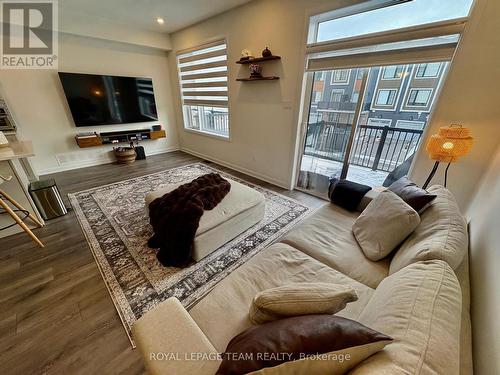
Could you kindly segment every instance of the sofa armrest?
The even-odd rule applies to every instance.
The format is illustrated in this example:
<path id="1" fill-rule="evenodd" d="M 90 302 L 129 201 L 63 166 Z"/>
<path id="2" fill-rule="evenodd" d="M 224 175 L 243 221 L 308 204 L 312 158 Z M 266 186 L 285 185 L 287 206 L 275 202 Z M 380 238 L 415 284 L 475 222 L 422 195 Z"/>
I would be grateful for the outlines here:
<path id="1" fill-rule="evenodd" d="M 372 189 L 373 190 L 368 191 L 362 199 L 356 209 L 357 211 L 361 212 L 365 211 L 364 210 L 373 199 L 380 194 L 380 192 Z"/>
<path id="2" fill-rule="evenodd" d="M 217 355 L 217 351 L 185 309 L 177 299 L 172 297 L 163 302 L 140 318 L 132 327 L 133 337 L 142 355 L 148 374 L 155 375 L 174 375 L 178 374 L 209 375 L 215 374 L 221 362 Z"/>

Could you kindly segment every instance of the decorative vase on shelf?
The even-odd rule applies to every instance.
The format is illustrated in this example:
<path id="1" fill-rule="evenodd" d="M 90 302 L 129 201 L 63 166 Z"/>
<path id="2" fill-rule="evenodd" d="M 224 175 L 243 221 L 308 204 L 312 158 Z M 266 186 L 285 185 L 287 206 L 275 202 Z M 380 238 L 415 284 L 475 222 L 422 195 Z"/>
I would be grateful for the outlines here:
<path id="1" fill-rule="evenodd" d="M 262 66 L 261 66 L 258 64 L 251 64 L 250 63 L 249 68 L 251 72 L 251 77 L 261 77 L 262 75 Z"/>
<path id="2" fill-rule="evenodd" d="M 243 49 L 241 52 L 240 57 L 240 61 L 244 61 L 248 60 L 253 57 L 251 56 L 251 51 L 250 51 L 247 49 Z"/>
<path id="3" fill-rule="evenodd" d="M 272 53 L 267 46 L 266 47 L 262 52 L 262 57 L 268 57 L 272 56 Z"/>

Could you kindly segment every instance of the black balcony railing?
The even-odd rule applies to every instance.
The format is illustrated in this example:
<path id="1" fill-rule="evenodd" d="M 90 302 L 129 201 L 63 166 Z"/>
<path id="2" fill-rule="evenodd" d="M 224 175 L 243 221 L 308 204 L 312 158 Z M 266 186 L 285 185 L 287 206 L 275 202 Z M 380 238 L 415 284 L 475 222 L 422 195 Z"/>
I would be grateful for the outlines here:
<path id="1" fill-rule="evenodd" d="M 204 124 L 204 129 L 215 133 L 222 134 L 228 134 L 229 130 L 228 117 L 228 112 L 211 112 L 206 116 L 206 120 Z"/>
<path id="2" fill-rule="evenodd" d="M 388 172 L 392 172 L 397 166 L 401 164 L 415 152 L 422 137 L 422 130 L 364 125 L 360 125 L 354 139 L 349 162 L 351 164 Z M 305 155 L 341 162 L 345 159 L 345 152 L 352 128 L 351 124 L 347 124 L 323 122 L 309 124 L 305 148 Z"/>

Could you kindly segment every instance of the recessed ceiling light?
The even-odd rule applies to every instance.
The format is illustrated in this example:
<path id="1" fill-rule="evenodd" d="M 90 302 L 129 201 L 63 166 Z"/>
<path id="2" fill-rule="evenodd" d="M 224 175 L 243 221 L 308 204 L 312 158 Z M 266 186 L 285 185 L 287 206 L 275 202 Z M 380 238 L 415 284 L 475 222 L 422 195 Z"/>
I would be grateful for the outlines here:
<path id="1" fill-rule="evenodd" d="M 158 24 L 163 25 L 165 22 L 165 20 L 161 17 L 157 17 L 156 20 Z"/>

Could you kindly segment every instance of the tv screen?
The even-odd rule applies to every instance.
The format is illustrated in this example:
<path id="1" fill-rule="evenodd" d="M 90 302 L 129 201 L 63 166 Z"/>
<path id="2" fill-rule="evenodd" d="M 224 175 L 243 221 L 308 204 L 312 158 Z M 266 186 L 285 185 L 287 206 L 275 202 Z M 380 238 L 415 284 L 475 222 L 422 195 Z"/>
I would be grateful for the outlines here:
<path id="1" fill-rule="evenodd" d="M 152 80 L 148 78 L 139 78 L 58 72 L 66 98 L 76 126 L 90 126 L 144 122 L 157 120 L 157 115 Z"/>

